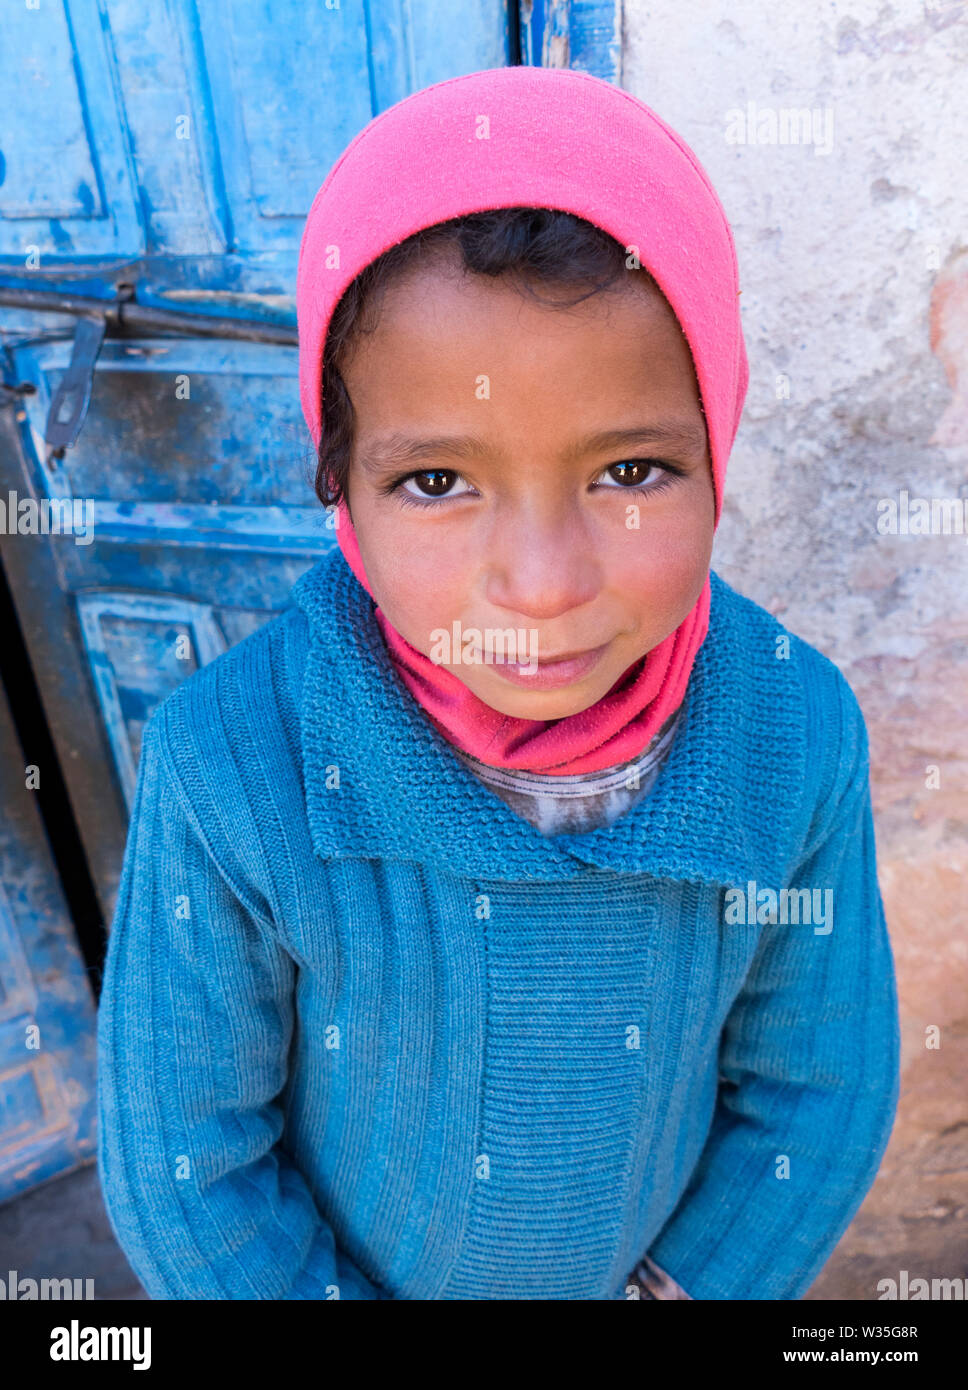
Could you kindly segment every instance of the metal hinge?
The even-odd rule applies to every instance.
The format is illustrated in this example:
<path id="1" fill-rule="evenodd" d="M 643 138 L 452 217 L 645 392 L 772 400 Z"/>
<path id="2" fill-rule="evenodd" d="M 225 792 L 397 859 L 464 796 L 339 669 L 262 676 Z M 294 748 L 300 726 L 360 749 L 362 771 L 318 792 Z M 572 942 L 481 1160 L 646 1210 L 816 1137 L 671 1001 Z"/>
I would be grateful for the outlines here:
<path id="1" fill-rule="evenodd" d="M 51 401 L 44 436 L 49 458 L 62 458 L 65 450 L 76 442 L 87 414 L 93 387 L 94 373 L 101 346 L 106 336 L 128 336 L 149 330 L 180 333 L 191 336 L 227 338 L 298 347 L 297 330 L 259 320 L 199 314 L 137 304 L 134 285 L 124 281 L 117 285 L 118 297 L 112 300 L 25 288 L 0 283 L 0 305 L 78 316 L 70 363 Z M 3 386 L 0 403 L 9 403 L 8 397 L 32 393 L 33 385 Z"/>

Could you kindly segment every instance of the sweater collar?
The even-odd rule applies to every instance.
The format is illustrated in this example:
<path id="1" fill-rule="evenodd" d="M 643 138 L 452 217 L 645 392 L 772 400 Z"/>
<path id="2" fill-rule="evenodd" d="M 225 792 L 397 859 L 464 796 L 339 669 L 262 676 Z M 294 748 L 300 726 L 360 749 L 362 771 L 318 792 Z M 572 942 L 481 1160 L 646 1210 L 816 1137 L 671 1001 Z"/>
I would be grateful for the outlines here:
<path id="1" fill-rule="evenodd" d="M 291 596 L 308 621 L 308 644 L 301 697 L 301 736 L 308 817 L 315 852 L 324 860 L 352 858 L 405 860 L 480 880 L 533 881 L 566 880 L 597 869 L 724 886 L 749 881 L 780 885 L 790 852 L 793 821 L 805 767 L 806 734 L 793 662 L 775 659 L 775 635 L 783 630 L 774 619 L 711 572 L 710 630 L 695 660 L 673 746 L 652 790 L 613 825 L 577 835 L 546 836 L 519 815 L 466 768 L 398 678 L 375 619 L 373 601 L 334 546 L 292 587 Z"/>

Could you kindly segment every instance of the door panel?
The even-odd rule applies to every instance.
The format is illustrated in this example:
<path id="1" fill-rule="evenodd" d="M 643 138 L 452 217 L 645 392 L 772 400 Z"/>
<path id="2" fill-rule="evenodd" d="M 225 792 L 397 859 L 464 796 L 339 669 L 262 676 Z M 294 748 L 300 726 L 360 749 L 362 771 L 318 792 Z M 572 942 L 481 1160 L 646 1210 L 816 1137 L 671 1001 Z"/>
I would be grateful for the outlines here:
<path id="1" fill-rule="evenodd" d="M 124 592 L 86 591 L 76 595 L 82 631 L 103 720 L 111 742 L 115 769 L 129 815 L 134 801 L 143 727 L 155 706 L 188 675 L 224 651 L 229 645 L 210 605 L 183 598 Z M 263 623 L 265 614 L 248 614 L 253 629 Z"/>
<path id="2" fill-rule="evenodd" d="M 30 1187 L 91 1160 L 95 1151 L 95 1002 L 36 804 L 37 790 L 29 786 L 22 752 L 3 692 L 0 687 L 0 940 L 0 1203 Z"/>
<path id="3" fill-rule="evenodd" d="M 133 171 L 126 146 L 123 115 L 116 100 L 111 52 L 95 2 L 69 5 L 52 1 L 34 9 L 23 3 L 4 5 L 0 11 L 0 89 L 4 94 L 0 147 L 3 177 L 0 183 L 0 256 L 21 264 L 96 255 L 134 258 L 144 251 L 144 233 L 137 211 Z"/>

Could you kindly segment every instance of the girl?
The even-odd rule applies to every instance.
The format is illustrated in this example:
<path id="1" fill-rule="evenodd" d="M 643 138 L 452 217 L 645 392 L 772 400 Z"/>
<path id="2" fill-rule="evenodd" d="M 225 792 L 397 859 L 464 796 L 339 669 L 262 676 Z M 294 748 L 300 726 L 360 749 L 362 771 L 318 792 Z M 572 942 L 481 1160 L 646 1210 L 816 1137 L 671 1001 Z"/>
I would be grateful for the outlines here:
<path id="1" fill-rule="evenodd" d="M 577 72 L 519 67 L 471 74 L 418 92 L 377 117 L 352 142 L 316 196 L 302 239 L 297 281 L 301 403 L 318 451 L 317 487 L 339 542 L 293 586 L 293 606 L 182 684 L 148 720 L 99 1017 L 100 1177 L 116 1235 L 149 1295 L 162 1298 L 355 1299 L 800 1299 L 871 1187 L 892 1126 L 898 1094 L 899 1035 L 893 963 L 877 882 L 865 726 L 854 696 L 833 664 L 708 570 L 727 464 L 748 383 L 735 255 L 726 216 L 695 156 L 647 107 L 621 89 Z"/>

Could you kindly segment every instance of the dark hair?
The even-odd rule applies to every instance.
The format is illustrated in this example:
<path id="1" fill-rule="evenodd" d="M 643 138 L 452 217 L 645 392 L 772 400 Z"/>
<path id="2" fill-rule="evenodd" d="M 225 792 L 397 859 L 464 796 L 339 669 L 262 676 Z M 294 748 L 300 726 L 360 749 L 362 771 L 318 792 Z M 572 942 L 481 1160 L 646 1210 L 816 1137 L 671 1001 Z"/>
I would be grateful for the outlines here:
<path id="1" fill-rule="evenodd" d="M 565 306 L 559 298 L 549 301 L 566 308 L 611 287 L 627 273 L 627 249 L 602 229 L 573 214 L 543 207 L 509 207 L 468 214 L 424 228 L 388 249 L 357 275 L 341 296 L 332 315 L 325 342 L 322 377 L 322 428 L 314 486 L 317 497 L 326 506 L 336 505 L 342 497 L 350 465 L 355 420 L 352 404 L 339 368 L 357 333 L 367 331 L 362 321 L 365 309 L 379 299 L 390 280 L 425 254 L 457 244 L 467 271 L 492 277 L 507 276 L 522 290 L 538 300 L 533 281 L 585 290 Z M 636 281 L 658 288 L 645 266 L 637 267 Z"/>

